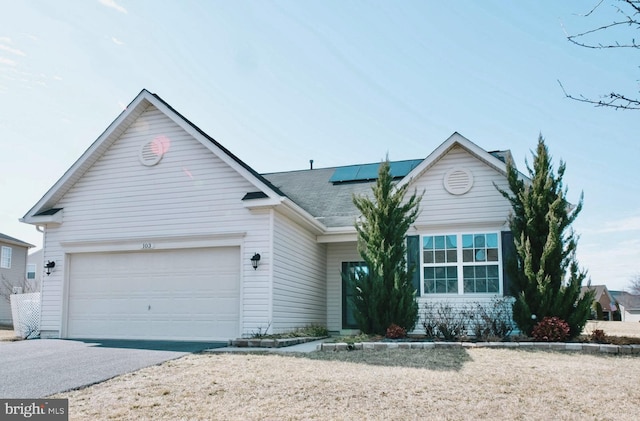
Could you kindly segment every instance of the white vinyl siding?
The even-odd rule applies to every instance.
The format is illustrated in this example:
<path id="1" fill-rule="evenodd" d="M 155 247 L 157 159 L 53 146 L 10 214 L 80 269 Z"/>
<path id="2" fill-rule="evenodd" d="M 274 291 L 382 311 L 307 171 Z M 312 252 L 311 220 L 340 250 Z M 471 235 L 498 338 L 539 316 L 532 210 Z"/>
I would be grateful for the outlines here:
<path id="1" fill-rule="evenodd" d="M 511 208 L 509 203 L 497 190 L 493 183 L 504 189 L 508 188 L 506 177 L 459 146 L 455 146 L 419 178 L 411 184 L 410 192 L 415 188 L 420 195 L 424 190 L 424 197 L 421 206 L 422 211 L 415 224 L 418 228 L 440 226 L 444 227 L 469 226 L 482 226 L 486 224 L 499 227 L 506 223 Z M 467 193 L 459 195 L 454 195 L 446 191 L 444 184 L 445 176 L 453 168 L 460 168 L 469 171 L 473 178 L 473 185 Z M 457 231 L 462 230 L 453 228 Z"/>
<path id="2" fill-rule="evenodd" d="M 274 332 L 281 332 L 313 324 L 326 325 L 327 314 L 326 309 L 326 281 L 325 274 L 326 252 L 326 245 L 317 243 L 315 235 L 280 213 L 274 211 L 274 241 L 273 294 L 273 314 L 272 327 Z"/>
<path id="3" fill-rule="evenodd" d="M 42 308 L 42 329 L 45 336 L 56 336 L 62 322 L 61 312 L 64 294 L 66 243 L 85 242 L 89 245 L 111 242 L 136 241 L 140 243 L 171 238 L 187 239 L 191 236 L 207 235 L 224 237 L 230 233 L 244 234 L 241 260 L 243 275 L 241 288 L 242 308 L 242 332 L 250 333 L 269 316 L 269 248 L 271 243 L 269 229 L 269 213 L 245 209 L 242 199 L 246 193 L 258 190 L 248 180 L 154 107 L 150 105 L 76 183 L 54 207 L 64 208 L 64 222 L 58 227 L 48 226 L 46 232 L 44 261 L 56 261 L 56 268 L 43 285 Z M 137 158 L 142 143 L 163 135 L 170 141 L 168 150 L 157 165 L 150 167 L 142 165 Z M 249 260 L 256 250 L 266 258 L 260 263 L 263 270 L 254 271 Z"/>

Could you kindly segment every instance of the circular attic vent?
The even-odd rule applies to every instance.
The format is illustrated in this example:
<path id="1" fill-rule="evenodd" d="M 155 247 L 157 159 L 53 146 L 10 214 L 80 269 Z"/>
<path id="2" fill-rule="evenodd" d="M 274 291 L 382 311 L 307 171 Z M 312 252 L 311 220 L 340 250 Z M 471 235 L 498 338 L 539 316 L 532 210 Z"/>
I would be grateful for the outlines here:
<path id="1" fill-rule="evenodd" d="M 456 195 L 462 195 L 468 192 L 471 188 L 473 184 L 473 175 L 469 170 L 461 168 L 453 168 L 445 173 L 444 180 L 444 186 L 447 191 L 451 194 Z"/>
<path id="2" fill-rule="evenodd" d="M 148 141 L 141 145 L 139 152 L 139 159 L 142 164 L 146 166 L 153 166 L 159 163 L 168 149 L 162 137 L 157 137 L 152 140 Z"/>

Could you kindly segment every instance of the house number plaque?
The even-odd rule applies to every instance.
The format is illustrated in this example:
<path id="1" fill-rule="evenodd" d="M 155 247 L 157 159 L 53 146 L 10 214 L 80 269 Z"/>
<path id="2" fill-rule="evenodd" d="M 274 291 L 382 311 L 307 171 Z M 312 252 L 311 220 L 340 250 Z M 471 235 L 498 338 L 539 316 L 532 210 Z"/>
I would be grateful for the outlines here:
<path id="1" fill-rule="evenodd" d="M 154 248 L 154 244 L 152 243 L 142 243 L 142 249 L 152 249 Z"/>

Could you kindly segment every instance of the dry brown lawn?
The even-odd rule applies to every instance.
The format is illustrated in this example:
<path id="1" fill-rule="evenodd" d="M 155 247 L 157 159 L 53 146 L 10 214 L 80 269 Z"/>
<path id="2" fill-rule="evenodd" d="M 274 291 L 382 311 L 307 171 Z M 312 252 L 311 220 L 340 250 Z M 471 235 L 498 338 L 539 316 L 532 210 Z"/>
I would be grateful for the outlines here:
<path id="1" fill-rule="evenodd" d="M 640 323 L 638 322 L 603 321 L 588 321 L 584 331 L 586 334 L 590 334 L 595 329 L 602 329 L 606 335 L 617 336 L 640 337 Z"/>
<path id="2" fill-rule="evenodd" d="M 57 395 L 69 399 L 72 420 L 323 420 L 371 419 L 378 420 L 446 419 L 457 420 L 502 419 L 543 420 L 637 419 L 640 409 L 640 357 L 480 348 L 476 349 L 450 349 L 331 352 L 292 356 L 273 354 L 211 354 L 191 355 L 129 374 L 80 390 Z"/>

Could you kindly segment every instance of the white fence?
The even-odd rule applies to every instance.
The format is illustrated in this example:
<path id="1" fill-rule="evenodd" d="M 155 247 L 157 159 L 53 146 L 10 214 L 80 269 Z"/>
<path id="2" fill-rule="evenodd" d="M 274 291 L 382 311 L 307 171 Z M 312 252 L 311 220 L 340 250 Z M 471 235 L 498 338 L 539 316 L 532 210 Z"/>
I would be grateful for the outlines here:
<path id="1" fill-rule="evenodd" d="M 37 291 L 36 293 L 18 294 L 12 294 L 10 297 L 14 329 L 15 335 L 25 339 L 38 337 L 40 332 L 40 322 L 41 294 Z"/>

